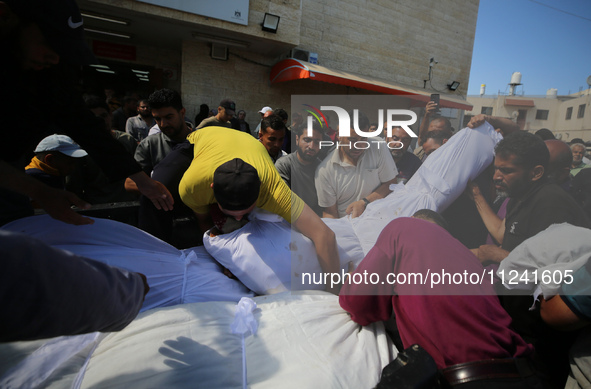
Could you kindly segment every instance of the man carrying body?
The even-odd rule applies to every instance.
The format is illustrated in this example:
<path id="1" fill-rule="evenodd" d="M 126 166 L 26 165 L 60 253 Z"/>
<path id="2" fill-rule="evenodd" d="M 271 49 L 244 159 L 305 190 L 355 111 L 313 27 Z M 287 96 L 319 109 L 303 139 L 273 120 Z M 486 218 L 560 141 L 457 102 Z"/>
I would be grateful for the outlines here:
<path id="1" fill-rule="evenodd" d="M 390 147 L 390 152 L 398 170 L 398 174 L 396 177 L 397 182 L 406 183 L 411 178 L 421 165 L 421 160 L 408 150 L 411 140 L 410 135 L 401 127 L 393 127 L 391 137 L 386 137 L 386 141 Z"/>
<path id="2" fill-rule="evenodd" d="M 429 281 L 425 284 L 419 279 L 415 282 L 384 282 L 394 274 L 399 281 L 403 279 L 399 276 L 425 275 L 428 268 L 432 274 L 482 274 L 483 268 L 469 250 L 435 222 L 410 218 L 398 218 L 387 225 L 381 233 L 375 245 L 361 262 L 354 273 L 377 275 L 382 282 L 353 283 L 345 281 L 339 296 L 340 305 L 351 314 L 351 319 L 360 325 L 389 320 L 394 312 L 396 323 L 404 349 L 416 343 L 425 349 L 433 358 L 445 381 L 452 387 L 469 381 L 473 386 L 465 387 L 523 387 L 514 383 L 523 384 L 534 375 L 532 368 L 521 370 L 519 366 L 531 366 L 528 360 L 533 354 L 533 349 L 511 327 L 511 319 L 501 306 L 490 282 L 457 284 L 443 282 L 429 286 Z"/>
<path id="3" fill-rule="evenodd" d="M 296 130 L 296 152 L 290 154 L 278 160 L 275 165 L 281 177 L 292 190 L 295 193 L 316 213 L 320 216 L 323 210 L 319 207 L 314 178 L 316 169 L 321 161 L 317 158 L 320 143 L 323 139 L 322 128 L 316 120 L 313 124 L 313 129 L 312 136 L 308 136 L 306 128 Z"/>
<path id="4" fill-rule="evenodd" d="M 338 147 L 329 154 L 320 164 L 317 170 L 315 180 L 319 205 L 324 208 L 322 217 L 339 218 L 350 215 L 354 218 L 362 214 L 369 203 L 387 196 L 390 192 L 389 185 L 395 182 L 395 178 L 398 173 L 396 166 L 385 144 L 378 145 L 371 139 L 359 136 L 351 127 L 351 135 L 347 137 L 338 137 Z M 369 127 L 369 122 L 366 116 L 359 113 L 359 129 L 366 132 Z"/>
<path id="5" fill-rule="evenodd" d="M 232 100 L 228 99 L 224 99 L 219 103 L 217 114 L 208 118 L 204 119 L 201 123 L 197 124 L 196 130 L 209 126 L 215 126 L 231 128 L 231 124 L 230 121 L 233 117 L 235 115 L 236 105 Z"/>
<path id="6" fill-rule="evenodd" d="M 281 149 L 286 135 L 287 129 L 285 125 L 285 121 L 277 115 L 273 114 L 264 118 L 261 122 L 261 127 L 259 133 L 259 140 L 267 150 L 274 163 L 280 158 L 288 154 Z"/>
<path id="7" fill-rule="evenodd" d="M 229 219 L 241 220 L 256 207 L 279 215 L 289 222 L 300 232 L 313 241 L 320 265 L 325 273 L 339 272 L 340 266 L 334 233 L 322 221 L 282 180 L 266 150 L 261 143 L 249 135 L 229 128 L 213 127 L 196 131 L 187 138 L 194 146 L 194 159 L 181 180 L 179 190 L 181 200 L 196 213 L 201 230 L 205 232 L 215 225 L 220 227 Z"/>
<path id="8" fill-rule="evenodd" d="M 149 105 L 149 101 L 146 99 L 139 100 L 137 109 L 138 115 L 128 118 L 125 127 L 125 131 L 133 137 L 139 143 L 148 136 L 150 130 L 155 124 L 154 120 L 151 113 L 151 109 Z"/>
<path id="9" fill-rule="evenodd" d="M 493 178 L 497 192 L 505 192 L 510 199 L 507 205 L 507 212 L 504 220 L 499 219 L 486 204 L 475 197 L 477 207 L 488 230 L 502 246 L 484 245 L 473 251 L 482 262 L 500 262 L 516 247 L 525 240 L 544 230 L 552 224 L 566 222 L 573 225 L 589 228 L 590 224 L 584 212 L 572 197 L 557 185 L 549 182 L 547 178 L 549 152 L 545 142 L 535 135 L 520 130 L 507 136 L 496 145 Z M 535 345 L 538 355 L 554 384 L 563 386 L 568 367 L 566 355 L 572 340 L 570 336 L 554 331 L 542 322 L 538 310 L 529 311 L 532 302 L 530 296 L 503 296 L 502 301 L 503 306 L 513 319 L 513 326 L 525 340 Z"/>

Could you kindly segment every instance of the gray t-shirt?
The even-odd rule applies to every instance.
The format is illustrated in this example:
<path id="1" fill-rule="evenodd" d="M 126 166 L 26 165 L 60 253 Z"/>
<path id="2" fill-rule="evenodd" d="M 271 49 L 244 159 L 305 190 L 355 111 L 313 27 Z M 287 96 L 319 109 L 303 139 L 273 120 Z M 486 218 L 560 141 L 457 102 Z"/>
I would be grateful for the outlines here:
<path id="1" fill-rule="evenodd" d="M 297 151 L 278 159 L 275 165 L 281 177 L 291 189 L 295 193 L 315 212 L 320 216 L 322 213 L 322 208 L 318 206 L 318 201 L 314 179 L 316 169 L 321 160 L 317 159 L 312 163 L 308 165 L 302 164 L 297 157 Z"/>

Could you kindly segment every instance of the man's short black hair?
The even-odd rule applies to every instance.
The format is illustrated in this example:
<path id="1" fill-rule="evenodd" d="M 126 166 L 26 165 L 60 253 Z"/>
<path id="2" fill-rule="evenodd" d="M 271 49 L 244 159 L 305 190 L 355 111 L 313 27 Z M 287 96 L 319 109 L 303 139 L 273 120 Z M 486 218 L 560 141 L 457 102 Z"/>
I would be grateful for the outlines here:
<path id="1" fill-rule="evenodd" d="M 427 132 L 423 140 L 423 144 L 424 143 L 429 139 L 433 139 L 437 144 L 442 145 L 444 140 L 449 139 L 452 135 L 451 131 L 443 130 L 434 130 Z"/>
<path id="2" fill-rule="evenodd" d="M 505 159 L 515 156 L 514 164 L 526 169 L 530 169 L 538 165 L 543 166 L 546 173 L 548 170 L 548 165 L 550 157 L 547 146 L 541 138 L 533 134 L 526 131 L 518 131 L 510 134 L 498 143 L 495 149 L 495 155 Z"/>
<path id="3" fill-rule="evenodd" d="M 452 132 L 452 126 L 450 120 L 445 117 L 441 116 L 438 116 L 431 120 L 431 121 L 429 124 L 433 122 L 438 122 L 440 121 L 444 123 L 444 130 L 449 131 L 451 134 Z"/>
<path id="4" fill-rule="evenodd" d="M 555 137 L 553 133 L 548 129 L 547 128 L 543 128 L 535 132 L 535 135 L 539 137 L 543 140 L 550 140 L 555 139 Z"/>
<path id="5" fill-rule="evenodd" d="M 262 119 L 260 128 L 262 132 L 265 132 L 268 127 L 272 128 L 272 129 L 277 131 L 286 130 L 286 126 L 282 118 L 276 114 L 275 113 L 263 119 Z"/>
<path id="6" fill-rule="evenodd" d="M 150 105 L 151 109 L 158 109 L 168 107 L 172 107 L 178 111 L 180 111 L 183 107 L 182 100 L 180 95 L 177 91 L 169 89 L 161 89 L 154 92 L 150 95 L 148 100 Z"/>
<path id="7" fill-rule="evenodd" d="M 278 115 L 282 120 L 286 121 L 288 120 L 288 116 L 287 112 L 284 109 L 280 108 L 276 108 L 278 109 L 274 109 L 273 112 L 274 115 Z"/>
<path id="8" fill-rule="evenodd" d="M 297 136 L 307 135 L 307 130 L 308 126 L 306 121 L 305 125 L 296 128 L 292 128 L 292 132 Z M 316 131 L 320 132 L 320 134 L 324 135 L 325 131 L 323 127 L 319 121 L 314 118 L 312 120 L 312 127 L 314 131 Z"/>

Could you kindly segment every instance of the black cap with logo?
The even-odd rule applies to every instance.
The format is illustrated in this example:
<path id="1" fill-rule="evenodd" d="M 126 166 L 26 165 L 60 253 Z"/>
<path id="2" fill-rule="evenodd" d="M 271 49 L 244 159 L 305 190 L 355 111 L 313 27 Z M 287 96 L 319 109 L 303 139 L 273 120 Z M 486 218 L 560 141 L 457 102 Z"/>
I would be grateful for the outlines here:
<path id="1" fill-rule="evenodd" d="M 259 194 L 261 183 L 257 171 L 253 166 L 238 158 L 236 158 L 221 165 L 215 170 L 213 180 L 213 187 L 214 195 L 218 204 L 223 208 L 227 210 L 238 211 L 247 209 L 257 201 Z"/>
<path id="2" fill-rule="evenodd" d="M 35 22 L 39 27 L 50 45 L 64 61 L 78 65 L 85 64 L 96 63 L 97 61 L 84 39 L 84 35 L 83 20 L 76 2 L 72 0 L 3 0 L 10 8 L 21 20 Z"/>

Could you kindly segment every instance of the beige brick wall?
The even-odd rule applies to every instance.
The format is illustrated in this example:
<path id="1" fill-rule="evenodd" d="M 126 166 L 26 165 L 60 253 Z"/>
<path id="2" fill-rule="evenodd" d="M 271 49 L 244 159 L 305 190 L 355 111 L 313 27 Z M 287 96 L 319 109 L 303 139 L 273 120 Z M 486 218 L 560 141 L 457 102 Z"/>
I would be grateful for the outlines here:
<path id="1" fill-rule="evenodd" d="M 301 39 L 299 47 L 319 54 L 319 64 L 328 67 L 361 74 L 423 88 L 423 79 L 427 79 L 429 59 L 433 57 L 439 62 L 433 69 L 432 87 L 441 91 L 447 91 L 446 85 L 455 79 L 461 83 L 458 93 L 465 95 L 467 90 L 479 0 L 403 0 L 394 2 L 389 0 L 369 0 L 362 2 L 355 0 L 303 0 Z"/>

